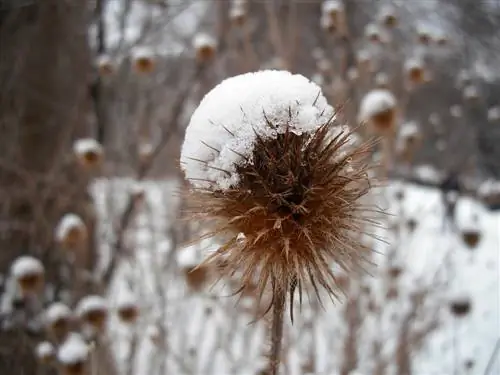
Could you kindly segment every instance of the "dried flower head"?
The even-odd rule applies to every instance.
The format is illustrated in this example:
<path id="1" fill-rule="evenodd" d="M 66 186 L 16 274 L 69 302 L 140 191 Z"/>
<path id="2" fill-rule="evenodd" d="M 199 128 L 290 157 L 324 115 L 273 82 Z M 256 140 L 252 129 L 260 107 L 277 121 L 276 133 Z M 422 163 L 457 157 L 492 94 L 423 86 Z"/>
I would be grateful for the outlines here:
<path id="1" fill-rule="evenodd" d="M 72 249 L 84 244 L 87 239 L 88 235 L 87 228 L 85 224 L 81 218 L 77 215 L 72 213 L 68 213 L 63 216 L 60 220 L 56 228 L 55 233 L 55 239 L 63 248 L 68 249 Z"/>
<path id="2" fill-rule="evenodd" d="M 419 58 L 410 58 L 405 62 L 404 67 L 405 73 L 409 82 L 414 85 L 420 84 L 424 82 L 426 77 L 425 70 L 425 66 L 423 61 Z"/>
<path id="3" fill-rule="evenodd" d="M 500 106 L 495 106 L 488 109 L 487 116 L 489 122 L 499 122 L 500 120 Z"/>
<path id="4" fill-rule="evenodd" d="M 73 150 L 76 156 L 78 161 L 81 165 L 87 169 L 92 169 L 98 166 L 102 162 L 104 154 L 102 146 L 94 139 L 88 138 L 84 138 L 76 141 L 73 146 Z"/>
<path id="5" fill-rule="evenodd" d="M 234 25 L 240 27 L 244 25 L 247 18 L 247 13 L 246 4 L 242 2 L 233 2 L 230 7 L 229 12 L 229 18 Z"/>
<path id="6" fill-rule="evenodd" d="M 117 308 L 116 306 L 118 316 L 121 321 L 127 324 L 131 324 L 136 322 L 140 314 L 139 304 L 138 304 L 136 296 L 130 292 L 124 292 L 119 295 L 117 303 Z"/>
<path id="7" fill-rule="evenodd" d="M 386 74 L 388 73 L 380 72 L 376 74 L 374 79 L 375 85 L 377 88 L 382 89 L 389 89 L 390 84 L 390 80 L 388 75 Z"/>
<path id="8" fill-rule="evenodd" d="M 481 237 L 481 234 L 478 228 L 472 227 L 469 227 L 462 229 L 462 234 L 461 232 L 462 239 L 466 245 L 469 249 L 475 249 L 478 245 L 480 241 Z"/>
<path id="9" fill-rule="evenodd" d="M 359 121 L 368 123 L 373 131 L 379 134 L 385 135 L 393 133 L 395 131 L 396 121 L 396 100 L 394 96 L 390 91 L 382 89 L 377 89 L 371 91 L 364 96 L 360 105 L 359 116 Z"/>
<path id="10" fill-rule="evenodd" d="M 49 342 L 45 341 L 38 344 L 35 351 L 36 357 L 41 363 L 45 364 L 49 364 L 54 361 L 55 357 L 55 349 L 53 345 Z"/>
<path id="11" fill-rule="evenodd" d="M 79 334 L 71 334 L 59 348 L 58 350 L 57 357 L 63 375 L 84 375 L 86 370 L 86 365 L 89 354 L 89 347 Z"/>
<path id="12" fill-rule="evenodd" d="M 422 136 L 417 123 L 413 121 L 411 121 L 402 125 L 399 132 L 396 147 L 398 153 L 401 158 L 406 161 L 410 162 L 413 158 L 415 153 L 420 145 L 422 140 Z"/>
<path id="13" fill-rule="evenodd" d="M 382 43 L 383 41 L 382 32 L 378 25 L 374 24 L 368 24 L 365 28 L 364 34 L 368 41 L 369 41 L 373 43 Z"/>
<path id="14" fill-rule="evenodd" d="M 43 265 L 39 260 L 30 256 L 20 256 L 11 264 L 11 273 L 18 284 L 22 295 L 25 296 L 39 292 L 44 283 L 44 275 L 45 273 Z"/>
<path id="15" fill-rule="evenodd" d="M 50 305 L 46 310 L 44 316 L 44 321 L 46 329 L 50 335 L 57 341 L 61 341 L 66 337 L 70 330 L 71 326 L 72 317 L 72 313 L 69 307 L 64 304 L 60 302 L 55 302 Z"/>
<path id="16" fill-rule="evenodd" d="M 193 46 L 195 50 L 197 58 L 199 62 L 206 62 L 210 60 L 214 57 L 216 51 L 217 45 L 217 41 L 210 35 L 203 33 L 199 33 L 194 37 L 193 42 Z"/>
<path id="17" fill-rule="evenodd" d="M 338 0 L 326 0 L 322 2 L 321 12 L 322 10 L 322 15 L 331 19 L 331 21 L 335 24 L 339 22 L 340 20 L 340 16 L 342 15 L 344 11 L 344 7 L 342 2 Z"/>
<path id="18" fill-rule="evenodd" d="M 396 11 L 393 6 L 385 6 L 387 7 L 383 7 L 380 13 L 379 18 L 380 22 L 385 26 L 389 28 L 393 28 L 397 26 L 398 22 L 398 19 Z"/>
<path id="19" fill-rule="evenodd" d="M 456 294 L 458 295 L 452 297 L 450 301 L 450 307 L 451 313 L 457 317 L 463 317 L 467 315 L 470 311 L 472 306 L 469 296 L 465 294 Z"/>
<path id="20" fill-rule="evenodd" d="M 349 144 L 351 133 L 337 123 L 332 109 L 327 103 L 319 87 L 302 76 L 283 71 L 263 71 L 237 76 L 224 81 L 207 94 L 193 115 L 187 129 L 181 155 L 182 168 L 193 187 L 189 193 L 190 211 L 194 216 L 204 220 L 211 229 L 206 237 L 215 237 L 221 246 L 209 256 L 207 262 L 216 261 L 226 274 L 240 273 L 243 287 L 256 281 L 260 296 L 268 289 L 275 295 L 287 294 L 292 298 L 296 286 L 301 294 L 303 286 L 310 285 L 319 297 L 321 286 L 331 295 L 337 295 L 338 287 L 332 266 L 337 263 L 342 269 L 351 271 L 359 267 L 369 250 L 360 242 L 364 224 L 368 222 L 362 201 L 369 189 L 370 183 L 366 168 L 359 160 L 359 155 L 368 152 L 368 146 L 354 147 Z"/>
<path id="21" fill-rule="evenodd" d="M 108 55 L 101 55 L 97 57 L 96 62 L 96 67 L 99 74 L 99 75 L 104 76 L 108 76 L 112 75 L 115 71 L 115 67 L 113 62 L 110 56 Z"/>
<path id="22" fill-rule="evenodd" d="M 138 47 L 133 51 L 132 56 L 132 61 L 133 67 L 136 73 L 141 74 L 149 74 L 153 72 L 156 66 L 155 55 L 152 49 L 148 47 Z"/>
<path id="23" fill-rule="evenodd" d="M 417 38 L 419 43 L 426 46 L 430 44 L 432 40 L 432 33 L 430 29 L 426 26 L 424 25 L 420 25 L 417 29 Z"/>
<path id="24" fill-rule="evenodd" d="M 108 314 L 108 309 L 106 301 L 102 297 L 95 295 L 90 295 L 81 299 L 76 308 L 76 312 L 81 322 L 90 328 L 94 329 L 94 333 L 102 333 L 102 332 L 106 325 Z"/>

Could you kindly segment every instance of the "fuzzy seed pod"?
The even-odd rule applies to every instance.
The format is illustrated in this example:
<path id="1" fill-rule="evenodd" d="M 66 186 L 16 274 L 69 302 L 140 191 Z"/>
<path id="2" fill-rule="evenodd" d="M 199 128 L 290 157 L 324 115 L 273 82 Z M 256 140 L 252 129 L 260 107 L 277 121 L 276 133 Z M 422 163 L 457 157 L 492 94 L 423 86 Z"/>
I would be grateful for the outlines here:
<path id="1" fill-rule="evenodd" d="M 79 216 L 75 214 L 70 213 L 64 215 L 60 220 L 56 228 L 55 233 L 55 239 L 63 248 L 68 249 L 73 249 L 78 247 L 85 243 L 87 239 L 88 235 L 87 228 L 84 222 Z"/>
<path id="2" fill-rule="evenodd" d="M 364 50 L 364 49 L 357 52 L 356 57 L 358 71 L 363 72 L 361 73 L 371 72 L 373 68 L 373 57 L 371 53 L 367 50 Z"/>
<path id="3" fill-rule="evenodd" d="M 18 285 L 22 295 L 26 296 L 38 293 L 42 288 L 44 284 L 44 276 L 45 272 L 42 264 L 38 259 L 28 256 L 21 256 L 14 261 L 11 266 L 11 273 Z"/>
<path id="4" fill-rule="evenodd" d="M 76 156 L 78 161 L 84 168 L 89 169 L 93 169 L 100 165 L 103 159 L 103 149 L 101 145 L 94 139 L 88 138 L 80 139 L 75 142 L 73 146 L 73 151 Z"/>
<path id="5" fill-rule="evenodd" d="M 197 58 L 199 62 L 207 62 L 213 58 L 216 52 L 217 44 L 216 40 L 211 36 L 207 34 L 201 33 L 195 36 L 193 40 L 193 46 L 195 50 Z"/>
<path id="6" fill-rule="evenodd" d="M 364 164 L 352 161 L 368 151 L 368 146 L 347 147 L 351 133 L 336 123 L 334 111 L 327 103 L 319 87 L 302 76 L 283 71 L 261 71 L 227 79 L 207 94 L 192 116 L 181 152 L 181 165 L 192 186 L 188 196 L 189 210 L 195 217 L 203 220 L 211 230 L 204 237 L 214 237 L 221 246 L 211 254 L 206 261 L 222 264 L 222 274 L 240 273 L 242 286 L 256 281 L 260 296 L 268 289 L 274 295 L 286 294 L 292 299 L 296 287 L 300 292 L 310 284 L 318 295 L 320 285 L 331 295 L 337 295 L 338 287 L 331 265 L 336 264 L 347 271 L 358 268 L 370 251 L 359 239 L 367 220 L 362 202 L 369 189 L 370 182 Z"/>
<path id="7" fill-rule="evenodd" d="M 107 322 L 108 314 L 108 310 L 106 302 L 102 297 L 94 295 L 83 297 L 78 304 L 76 310 L 79 320 L 85 325 L 92 329 L 97 334 L 102 333 L 105 328 Z"/>
<path id="8" fill-rule="evenodd" d="M 136 73 L 145 75 L 151 73 L 155 70 L 156 64 L 154 52 L 148 47 L 140 47 L 133 51 L 132 57 L 132 61 L 133 67 Z"/>
<path id="9" fill-rule="evenodd" d="M 360 105 L 359 121 L 368 123 L 374 132 L 385 135 L 393 133 L 395 131 L 396 121 L 396 100 L 392 93 L 387 90 L 377 89 L 378 90 L 373 90 L 366 94 Z"/>

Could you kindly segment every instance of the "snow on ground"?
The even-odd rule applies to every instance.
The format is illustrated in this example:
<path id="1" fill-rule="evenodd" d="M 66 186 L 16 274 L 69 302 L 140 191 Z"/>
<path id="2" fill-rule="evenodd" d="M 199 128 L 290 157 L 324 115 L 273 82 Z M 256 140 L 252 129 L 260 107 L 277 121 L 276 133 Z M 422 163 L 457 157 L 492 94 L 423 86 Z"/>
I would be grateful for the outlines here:
<path id="1" fill-rule="evenodd" d="M 345 346 L 357 317 L 359 329 L 356 346 L 359 350 L 358 374 L 372 374 L 376 366 L 386 362 L 385 374 L 396 374 L 396 347 L 403 323 L 411 311 L 411 298 L 423 292 L 425 297 L 410 325 L 410 338 L 429 328 L 430 332 L 412 354 L 413 373 L 419 375 L 484 374 L 500 333 L 499 242 L 500 219 L 472 200 L 463 198 L 457 204 L 457 228 L 443 220 L 444 213 L 439 193 L 431 189 L 393 183 L 385 190 L 381 204 L 393 213 L 389 223 L 393 230 L 383 234 L 388 243 L 377 245 L 378 254 L 373 259 L 378 265 L 371 276 L 364 277 L 352 284 L 349 296 L 334 304 L 324 299 L 325 310 L 306 297 L 302 311 L 296 309 L 294 326 L 287 323 L 284 346 L 286 355 L 284 374 L 305 374 L 310 364 L 315 362 L 315 374 L 337 375 L 346 355 Z M 132 291 L 138 298 L 141 314 L 138 322 L 132 329 L 113 318 L 109 334 L 124 367 L 134 365 L 135 375 L 150 375 L 162 373 L 236 375 L 257 374 L 265 365 L 265 321 L 249 325 L 253 318 L 251 308 L 255 306 L 251 297 L 245 297 L 237 307 L 227 282 L 197 291 L 188 285 L 189 275 L 172 250 L 175 244 L 170 225 L 177 212 L 177 185 L 172 182 L 145 182 L 145 202 L 139 207 L 126 237 L 126 245 L 130 255 L 121 261 L 109 297 L 110 306 L 116 306 L 120 293 Z M 101 220 L 99 227 L 104 255 L 109 251 L 111 225 L 115 225 L 133 181 L 97 181 L 94 190 Z M 459 295 L 470 296 L 471 312 L 462 317 L 455 317 L 450 312 L 450 300 Z M 478 246 L 473 249 L 466 247 L 459 230 L 470 227 L 471 222 L 479 229 L 480 239 Z M 392 266 L 400 266 L 403 271 L 397 282 L 391 281 L 386 272 Z M 499 355 L 488 373 L 500 373 L 500 359 Z M 135 360 L 131 361 L 130 348 L 133 341 L 138 354 Z M 466 361 L 474 361 L 470 372 L 465 371 Z M 398 293 L 390 297 L 388 292 L 395 289 Z M 381 349 L 378 355 L 374 350 L 378 344 Z M 396 198 L 401 192 L 404 196 L 401 201 Z M 201 255 L 204 244 L 197 247 Z"/>

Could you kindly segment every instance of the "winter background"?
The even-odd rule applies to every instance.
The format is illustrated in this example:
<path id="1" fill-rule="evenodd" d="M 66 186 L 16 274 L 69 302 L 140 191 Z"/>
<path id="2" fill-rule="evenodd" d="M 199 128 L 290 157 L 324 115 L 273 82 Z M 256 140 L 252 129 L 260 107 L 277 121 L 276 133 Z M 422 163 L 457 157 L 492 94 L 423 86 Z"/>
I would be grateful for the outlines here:
<path id="1" fill-rule="evenodd" d="M 361 375 L 408 374 L 423 375 L 500 374 L 500 101 L 499 40 L 500 1 L 434 0 L 407 1 L 327 0 L 97 0 L 74 3 L 59 0 L 33 1 L 0 1 L 0 126 L 0 247 L 1 302 L 0 309 L 0 370 L 7 374 L 266 375 L 269 327 L 266 319 L 253 322 L 258 315 L 255 292 L 249 287 L 240 301 L 230 295 L 238 289 L 238 280 L 225 279 L 214 285 L 217 271 L 208 267 L 196 268 L 215 243 L 190 243 L 198 224 L 182 218 L 184 203 L 179 193 L 187 187 L 179 168 L 180 147 L 192 113 L 207 92 L 226 77 L 262 69 L 284 69 L 302 74 L 318 84 L 345 124 L 353 128 L 388 105 L 398 113 L 396 134 L 376 134 L 393 146 L 388 156 L 379 149 L 372 157 L 384 165 L 385 185 L 374 191 L 377 204 L 389 213 L 379 234 L 385 241 L 373 242 L 375 270 L 354 280 L 341 278 L 349 292 L 337 301 L 320 306 L 313 298 L 296 311 L 294 324 L 286 324 L 281 374 Z M 361 139 L 372 135 L 364 125 L 356 131 Z"/>

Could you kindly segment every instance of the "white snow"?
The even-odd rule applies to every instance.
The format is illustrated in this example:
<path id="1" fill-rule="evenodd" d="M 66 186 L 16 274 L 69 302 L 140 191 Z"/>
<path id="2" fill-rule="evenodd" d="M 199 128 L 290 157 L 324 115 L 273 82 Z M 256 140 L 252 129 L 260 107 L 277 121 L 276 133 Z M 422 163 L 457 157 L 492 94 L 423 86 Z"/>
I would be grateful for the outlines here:
<path id="1" fill-rule="evenodd" d="M 39 343 L 36 348 L 36 354 L 37 358 L 43 359 L 45 358 L 52 357 L 55 353 L 55 349 L 53 345 L 49 342 L 48 341 L 44 341 L 40 343 Z"/>
<path id="2" fill-rule="evenodd" d="M 216 48 L 217 44 L 217 43 L 216 39 L 212 36 L 206 33 L 199 33 L 194 36 L 193 41 L 193 47 L 198 50 L 198 49 L 207 48 Z"/>
<path id="3" fill-rule="evenodd" d="M 410 72 L 413 70 L 420 69 L 424 69 L 424 63 L 422 59 L 418 57 L 414 57 L 407 59 L 404 64 L 404 69 L 406 72 Z"/>
<path id="4" fill-rule="evenodd" d="M 143 59 L 150 59 L 154 58 L 155 54 L 154 50 L 151 47 L 147 46 L 138 46 L 131 50 L 131 54 L 132 58 L 136 60 Z"/>
<path id="5" fill-rule="evenodd" d="M 114 65 L 113 64 L 113 62 L 110 56 L 106 54 L 104 54 L 97 56 L 96 61 L 96 63 L 97 67 L 110 66 Z"/>
<path id="6" fill-rule="evenodd" d="M 337 0 L 324 0 L 321 7 L 323 15 L 324 14 L 329 14 L 343 11 L 343 4 L 341 1 Z"/>
<path id="7" fill-rule="evenodd" d="M 459 118 L 462 116 L 463 112 L 461 106 L 457 105 L 454 105 L 450 107 L 450 113 L 453 117 L 458 118 Z"/>
<path id="8" fill-rule="evenodd" d="M 410 138 L 419 135 L 420 132 L 418 123 L 414 121 L 409 121 L 411 122 L 407 122 L 402 125 L 401 126 L 399 132 L 399 136 L 404 139 Z"/>
<path id="9" fill-rule="evenodd" d="M 100 296 L 94 295 L 90 295 L 81 299 L 78 304 L 76 308 L 77 313 L 80 317 L 92 311 L 101 311 L 106 312 L 108 308 L 106 300 Z"/>
<path id="10" fill-rule="evenodd" d="M 382 37 L 382 32 L 379 26 L 375 24 L 367 24 L 364 31 L 366 37 L 369 39 L 378 38 L 376 39 L 381 39 Z"/>
<path id="11" fill-rule="evenodd" d="M 95 153 L 100 155 L 103 154 L 103 149 L 99 142 L 96 140 L 92 138 L 83 138 L 75 141 L 73 148 L 74 153 L 78 156 L 82 156 L 87 154 L 88 153 Z"/>
<path id="12" fill-rule="evenodd" d="M 135 294 L 128 290 L 124 290 L 118 294 L 116 305 L 118 309 L 124 309 L 126 308 L 137 307 L 138 304 L 137 297 Z"/>
<path id="13" fill-rule="evenodd" d="M 65 365 L 71 365 L 82 362 L 86 361 L 88 357 L 89 353 L 89 349 L 87 344 L 79 334 L 72 333 L 59 348 L 57 356 L 59 362 Z"/>
<path id="14" fill-rule="evenodd" d="M 86 227 L 82 219 L 77 215 L 73 213 L 66 213 L 60 220 L 56 228 L 55 233 L 55 237 L 57 241 L 63 241 L 68 235 L 71 231 L 76 229 L 79 230 L 85 230 Z"/>
<path id="15" fill-rule="evenodd" d="M 490 108 L 489 107 L 487 115 L 488 121 L 492 121 L 491 122 L 500 120 L 500 106 L 495 106 Z"/>
<path id="16" fill-rule="evenodd" d="M 436 170 L 433 166 L 429 165 L 422 165 L 415 167 L 415 175 L 421 179 L 422 181 L 426 181 L 432 183 L 437 183 L 441 182 L 443 178 L 442 173 Z"/>
<path id="17" fill-rule="evenodd" d="M 45 311 L 44 317 L 47 324 L 51 324 L 57 321 L 64 319 L 69 319 L 72 314 L 71 310 L 68 306 L 63 303 L 59 302 L 55 302 L 48 306 L 48 307 Z"/>
<path id="18" fill-rule="evenodd" d="M 42 263 L 37 259 L 30 256 L 21 256 L 14 261 L 11 266 L 11 271 L 12 275 L 16 278 L 20 278 L 33 275 L 40 275 L 44 273 L 44 267 Z"/>
<path id="19" fill-rule="evenodd" d="M 181 153 L 181 165 L 188 179 L 197 187 L 209 187 L 213 182 L 217 188 L 224 190 L 238 183 L 239 177 L 235 167 L 244 163 L 250 157 L 254 147 L 257 133 L 264 138 L 272 137 L 279 133 L 283 133 L 288 126 L 290 131 L 297 134 L 314 131 L 329 121 L 333 116 L 333 108 L 329 106 L 319 86 L 303 76 L 285 71 L 270 70 L 244 74 L 224 80 L 207 94 L 195 111 L 187 128 L 184 142 Z"/>
<path id="20" fill-rule="evenodd" d="M 396 99 L 393 94 L 389 91 L 384 89 L 375 89 L 366 94 L 363 98 L 361 102 L 360 107 L 359 117 L 360 121 L 367 121 L 377 114 L 387 111 L 387 110 L 394 109 L 396 105 Z"/>
<path id="21" fill-rule="evenodd" d="M 478 98 L 480 94 L 478 88 L 474 85 L 470 85 L 466 86 L 463 92 L 463 95 L 465 99 L 474 99 Z"/>
<path id="22" fill-rule="evenodd" d="M 377 73 L 374 80 L 376 85 L 379 86 L 385 86 L 389 84 L 389 77 L 386 73 L 382 72 L 378 72 L 380 73 Z"/>

